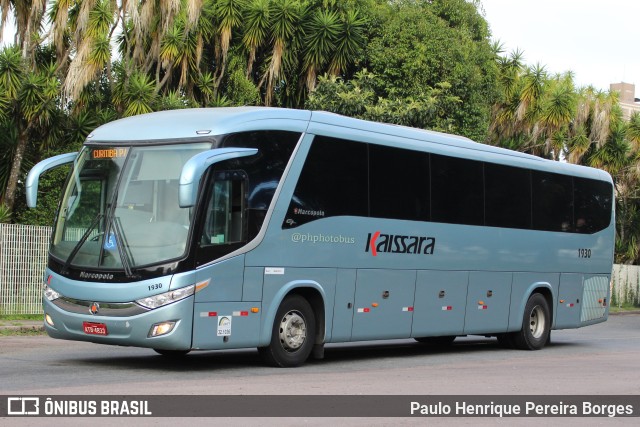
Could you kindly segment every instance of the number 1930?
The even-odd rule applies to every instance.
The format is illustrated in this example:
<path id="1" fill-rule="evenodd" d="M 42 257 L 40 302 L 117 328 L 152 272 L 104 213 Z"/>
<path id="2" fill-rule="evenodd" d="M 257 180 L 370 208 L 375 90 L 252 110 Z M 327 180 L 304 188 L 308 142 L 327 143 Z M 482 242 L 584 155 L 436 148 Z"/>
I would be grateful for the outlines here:
<path id="1" fill-rule="evenodd" d="M 578 257 L 581 258 L 591 258 L 592 253 L 591 249 L 583 248 L 579 248 L 578 251 Z"/>

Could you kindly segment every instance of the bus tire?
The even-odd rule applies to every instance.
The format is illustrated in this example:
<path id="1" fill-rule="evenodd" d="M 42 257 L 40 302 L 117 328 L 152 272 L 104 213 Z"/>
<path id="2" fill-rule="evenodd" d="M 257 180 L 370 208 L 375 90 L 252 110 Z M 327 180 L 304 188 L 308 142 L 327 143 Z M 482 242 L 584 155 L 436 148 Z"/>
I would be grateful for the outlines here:
<path id="1" fill-rule="evenodd" d="M 541 293 L 534 293 L 529 298 L 524 310 L 522 328 L 519 332 L 514 333 L 513 338 L 514 346 L 519 349 L 530 350 L 539 350 L 543 348 L 549 339 L 551 322 L 550 311 L 546 298 Z"/>
<path id="2" fill-rule="evenodd" d="M 456 338 L 456 336 L 434 336 L 432 337 L 416 337 L 414 338 L 417 342 L 437 346 L 446 346 L 451 345 Z"/>
<path id="3" fill-rule="evenodd" d="M 299 295 L 292 295 L 284 299 L 277 311 L 273 326 L 271 340 L 269 346 L 258 348 L 261 358 L 269 365 L 277 367 L 294 367 L 302 365 L 308 358 L 313 348 L 316 331 L 316 322 L 315 315 L 311 306 L 305 298 Z"/>
<path id="4" fill-rule="evenodd" d="M 498 342 L 503 348 L 508 349 L 512 349 L 515 347 L 514 338 L 514 333 L 502 333 L 504 334 L 500 334 L 496 335 Z"/>

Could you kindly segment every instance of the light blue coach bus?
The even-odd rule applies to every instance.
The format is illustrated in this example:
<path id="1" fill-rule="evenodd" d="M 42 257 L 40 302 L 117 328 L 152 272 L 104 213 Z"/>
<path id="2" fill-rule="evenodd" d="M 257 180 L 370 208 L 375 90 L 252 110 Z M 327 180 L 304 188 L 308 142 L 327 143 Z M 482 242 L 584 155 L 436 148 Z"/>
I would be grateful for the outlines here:
<path id="1" fill-rule="evenodd" d="M 47 159 L 35 166 L 27 179 L 28 204 L 35 207 L 39 174 L 53 167 L 73 162 L 55 222 L 45 277 L 44 306 L 46 331 L 55 338 L 151 348 L 164 355 L 182 355 L 190 351 L 256 347 L 267 363 L 278 366 L 298 366 L 311 356 L 322 359 L 325 343 L 406 338 L 442 344 L 464 335 L 496 336 L 504 346 L 536 350 L 547 344 L 551 329 L 577 328 L 607 320 L 614 242 L 614 197 L 611 177 L 603 171 L 548 160 L 476 143 L 462 137 L 353 119 L 329 113 L 257 107 L 165 111 L 119 120 L 97 128 L 87 139 L 81 151 Z"/>

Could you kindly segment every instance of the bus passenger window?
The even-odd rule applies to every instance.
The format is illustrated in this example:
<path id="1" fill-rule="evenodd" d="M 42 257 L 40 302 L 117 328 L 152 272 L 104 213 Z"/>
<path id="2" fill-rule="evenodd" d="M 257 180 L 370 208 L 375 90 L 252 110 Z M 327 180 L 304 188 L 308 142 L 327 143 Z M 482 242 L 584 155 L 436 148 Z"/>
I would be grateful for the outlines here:
<path id="1" fill-rule="evenodd" d="M 338 216 L 368 216 L 368 176 L 367 144 L 321 136 L 317 136 L 313 142 L 294 192 L 283 226 L 285 228 L 294 227 L 327 217 Z"/>
<path id="2" fill-rule="evenodd" d="M 429 220 L 429 201 L 430 197 L 429 172 L 429 154 L 421 152 L 371 144 L 369 148 L 370 182 L 370 217 L 420 221 Z"/>
<path id="3" fill-rule="evenodd" d="M 532 174 L 533 227 L 534 229 L 544 231 L 555 231 L 572 232 L 575 230 L 573 214 L 573 200 L 572 177 L 558 174 L 535 171 Z"/>
<path id="4" fill-rule="evenodd" d="M 613 197 L 613 190 L 611 184 L 603 181 L 581 178 L 574 178 L 575 215 L 576 219 L 576 232 L 581 233 L 590 234 L 604 229 L 608 227 L 611 221 L 611 217 Z"/>
<path id="5" fill-rule="evenodd" d="M 484 197 L 483 166 L 482 162 L 460 158 L 438 155 L 431 155 L 431 217 L 432 221 L 453 224 L 484 225 Z"/>
<path id="6" fill-rule="evenodd" d="M 531 186 L 530 171 L 526 169 L 496 164 L 485 163 L 485 225 L 497 227 L 527 229 L 531 229 Z"/>

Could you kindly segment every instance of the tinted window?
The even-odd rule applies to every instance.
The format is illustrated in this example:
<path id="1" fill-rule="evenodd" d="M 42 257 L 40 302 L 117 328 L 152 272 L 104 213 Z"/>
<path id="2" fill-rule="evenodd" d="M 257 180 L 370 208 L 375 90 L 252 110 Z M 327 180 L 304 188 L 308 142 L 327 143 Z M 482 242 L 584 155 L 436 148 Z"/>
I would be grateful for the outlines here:
<path id="1" fill-rule="evenodd" d="M 531 227 L 531 186 L 529 170 L 501 165 L 485 163 L 485 186 L 486 190 L 485 211 L 485 224 L 489 226 L 526 229 Z"/>
<path id="2" fill-rule="evenodd" d="M 429 220 L 429 154 L 376 145 L 369 145 L 370 176 L 370 215 L 374 217 L 410 220 Z"/>
<path id="3" fill-rule="evenodd" d="M 474 225 L 482 225 L 484 221 L 483 166 L 481 162 L 451 157 L 436 155 L 431 155 L 431 191 L 432 195 L 431 202 L 431 217 L 434 222 Z"/>
<path id="4" fill-rule="evenodd" d="M 233 134 L 225 137 L 219 147 L 236 147 L 257 148 L 258 152 L 256 155 L 229 160 L 224 163 L 224 170 L 240 170 L 246 172 L 248 180 L 246 213 L 248 224 L 248 240 L 253 239 L 258 233 L 264 221 L 265 216 L 275 192 L 293 151 L 300 137 L 300 133 L 281 131 L 255 131 Z"/>
<path id="5" fill-rule="evenodd" d="M 601 230 L 609 226 L 611 219 L 613 192 L 611 184 L 606 182 L 580 178 L 574 178 L 575 216 L 575 231 L 579 233 L 593 233 Z"/>
<path id="6" fill-rule="evenodd" d="M 586 233 L 595 233 L 610 225 L 613 199 L 611 184 L 605 182 L 466 159 L 324 137 L 316 137 L 309 152 L 282 227 L 293 227 L 326 217 L 337 216 L 358 216 L 509 228 Z"/>
<path id="7" fill-rule="evenodd" d="M 367 144 L 324 137 L 315 137 L 304 165 L 284 222 L 283 227 L 291 227 L 303 224 L 318 219 L 335 216 L 368 216 L 368 177 Z"/>
<path id="8" fill-rule="evenodd" d="M 574 230 L 573 211 L 573 193 L 572 178 L 569 176 L 535 171 L 532 173 L 533 229 L 548 231 L 565 231 L 570 232 Z"/>

